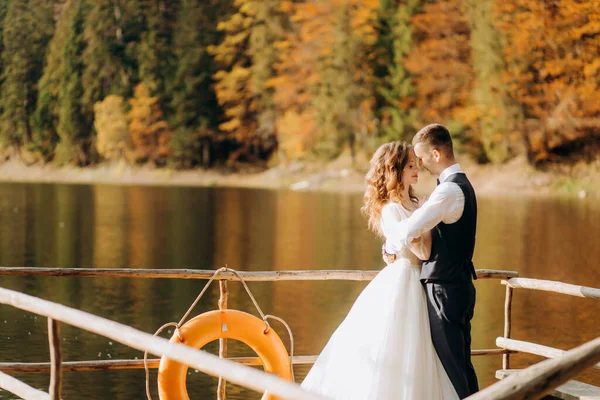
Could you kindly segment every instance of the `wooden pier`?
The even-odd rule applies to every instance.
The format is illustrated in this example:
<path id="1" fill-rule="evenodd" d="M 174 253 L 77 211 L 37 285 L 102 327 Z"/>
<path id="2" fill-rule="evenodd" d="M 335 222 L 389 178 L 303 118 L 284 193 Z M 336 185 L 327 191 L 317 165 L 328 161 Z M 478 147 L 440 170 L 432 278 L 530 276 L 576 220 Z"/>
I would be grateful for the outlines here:
<path id="1" fill-rule="evenodd" d="M 298 385 L 251 368 L 262 363 L 258 357 L 243 357 L 227 358 L 227 339 L 220 339 L 218 356 L 182 345 L 173 344 L 164 339 L 88 313 L 11 290 L 0 288 L 0 302 L 29 312 L 48 317 L 48 334 L 51 358 L 49 363 L 0 363 L 0 387 L 26 399 L 60 399 L 63 372 L 145 368 L 143 360 L 111 360 L 64 362 L 61 359 L 59 329 L 58 321 L 107 337 L 136 349 L 148 352 L 160 357 L 165 356 L 206 373 L 219 378 L 219 385 L 216 395 L 219 400 L 226 400 L 225 380 L 261 392 L 266 390 L 275 395 L 288 399 L 314 400 L 322 398 L 302 390 Z M 477 270 L 478 279 L 497 279 L 506 286 L 504 332 L 496 341 L 497 348 L 472 350 L 472 356 L 503 355 L 502 369 L 497 372 L 497 377 L 502 380 L 480 391 L 468 399 L 538 399 L 550 394 L 570 399 L 579 398 L 577 390 L 588 395 L 600 396 L 600 389 L 569 380 L 584 368 L 600 368 L 600 337 L 571 350 L 565 351 L 511 338 L 512 323 L 511 319 L 512 301 L 515 289 L 539 290 L 600 300 L 600 289 L 544 280 L 521 278 L 515 271 Z M 227 309 L 228 297 L 227 281 L 273 281 L 336 280 L 369 281 L 380 271 L 322 270 L 237 272 L 208 270 L 138 269 L 30 268 L 0 267 L 0 275 L 21 276 L 56 276 L 131 278 L 144 279 L 213 279 L 219 281 L 220 295 L 218 305 L 220 309 Z M 50 373 L 51 378 L 48 393 L 33 388 L 11 377 L 9 373 Z M 510 355 L 514 353 L 530 353 L 550 358 L 521 371 L 510 369 Z M 292 365 L 313 364 L 317 355 L 292 356 Z M 147 364 L 148 368 L 158 368 L 159 359 L 150 359 Z"/>

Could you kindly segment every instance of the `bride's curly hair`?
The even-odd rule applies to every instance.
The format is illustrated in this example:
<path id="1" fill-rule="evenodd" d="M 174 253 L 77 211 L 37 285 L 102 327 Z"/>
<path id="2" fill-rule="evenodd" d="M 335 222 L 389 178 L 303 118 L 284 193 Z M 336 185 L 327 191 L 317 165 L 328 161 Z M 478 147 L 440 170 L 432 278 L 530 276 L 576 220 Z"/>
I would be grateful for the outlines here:
<path id="1" fill-rule="evenodd" d="M 379 235 L 383 236 L 380 225 L 381 212 L 384 205 L 389 201 L 401 203 L 401 194 L 404 188 L 402 180 L 402 174 L 403 170 L 409 161 L 409 154 L 412 148 L 408 143 L 399 141 L 393 141 L 380 146 L 375 153 L 370 161 L 370 169 L 366 175 L 365 179 L 366 183 L 366 190 L 364 196 L 364 204 L 360 211 L 368 218 L 369 228 Z M 409 187 L 409 200 L 416 204 L 418 200 L 414 194 L 412 187 Z"/>

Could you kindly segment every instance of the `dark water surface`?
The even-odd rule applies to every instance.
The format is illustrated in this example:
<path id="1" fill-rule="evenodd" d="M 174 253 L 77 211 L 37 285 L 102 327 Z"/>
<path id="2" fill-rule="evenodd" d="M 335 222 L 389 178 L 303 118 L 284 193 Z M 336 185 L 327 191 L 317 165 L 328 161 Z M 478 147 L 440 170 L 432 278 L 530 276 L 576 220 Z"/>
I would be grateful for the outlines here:
<path id="1" fill-rule="evenodd" d="M 215 269 L 224 265 L 241 270 L 358 269 L 381 269 L 380 240 L 367 230 L 364 218 L 360 215 L 361 195 L 213 188 L 158 188 L 140 187 L 2 184 L 0 188 L 0 266 L 123 268 L 182 268 Z M 475 263 L 477 268 L 515 270 L 525 277 L 555 280 L 600 288 L 600 203 L 593 199 L 483 198 L 479 200 L 479 220 Z M 99 315 L 151 333 L 168 321 L 178 321 L 203 287 L 206 281 L 81 278 L 0 277 L 1 286 L 34 295 Z M 249 283 L 264 312 L 282 317 L 290 324 L 295 336 L 296 354 L 318 354 L 366 283 L 362 282 L 302 282 Z M 600 335 L 600 301 L 516 289 L 513 304 L 513 337 L 566 350 Z M 48 362 L 47 319 L 6 306 L 0 306 L 0 362 Z M 64 399 L 145 399 L 144 370 L 125 371 L 64 373 Z M 481 280 L 476 283 L 478 299 L 473 327 L 473 349 L 492 348 L 503 331 L 504 288 L 498 280 Z M 144 358 L 142 353 L 105 338 L 61 324 L 64 361 Z M 187 386 L 192 399 L 215 398 L 216 379 L 190 369 Z M 473 358 L 482 386 L 494 383 L 494 371 L 501 368 L 501 356 Z M 230 283 L 229 307 L 255 312 L 240 283 Z M 197 306 L 195 314 L 217 308 L 218 285 L 214 285 Z M 262 395 L 228 384 L 229 399 L 259 399 Z M 48 374 L 16 375 L 36 387 L 47 390 Z M 541 358 L 518 355 L 513 357 L 513 368 L 527 365 Z M 600 385 L 600 371 L 582 374 L 578 379 Z M 230 344 L 232 355 L 252 355 L 244 345 Z M 308 367 L 296 367 L 298 382 L 305 376 Z M 12 399 L 16 397 L 0 390 L 0 399 Z M 286 344 L 285 331 L 275 326 Z M 206 348 L 216 352 L 216 342 Z"/>

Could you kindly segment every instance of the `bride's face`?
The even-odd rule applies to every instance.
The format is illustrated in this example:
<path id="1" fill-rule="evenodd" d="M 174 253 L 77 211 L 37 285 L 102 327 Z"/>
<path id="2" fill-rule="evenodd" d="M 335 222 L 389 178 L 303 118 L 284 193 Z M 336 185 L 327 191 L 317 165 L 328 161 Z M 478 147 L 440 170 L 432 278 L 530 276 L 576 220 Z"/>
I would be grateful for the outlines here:
<path id="1" fill-rule="evenodd" d="M 412 150 L 409 155 L 409 159 L 402 173 L 402 182 L 406 185 L 410 185 L 418 183 L 418 168 L 416 164 L 416 158 Z"/>

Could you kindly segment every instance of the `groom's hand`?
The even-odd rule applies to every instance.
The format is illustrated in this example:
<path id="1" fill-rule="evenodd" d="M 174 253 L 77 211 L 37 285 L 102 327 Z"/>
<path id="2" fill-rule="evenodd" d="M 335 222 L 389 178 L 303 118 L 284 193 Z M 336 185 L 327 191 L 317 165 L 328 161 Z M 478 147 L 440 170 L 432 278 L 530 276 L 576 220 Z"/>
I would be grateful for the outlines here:
<path id="1" fill-rule="evenodd" d="M 386 244 L 382 245 L 382 257 L 384 262 L 388 265 L 392 263 L 396 260 L 396 255 L 394 254 L 388 254 L 385 249 L 385 245 Z"/>

